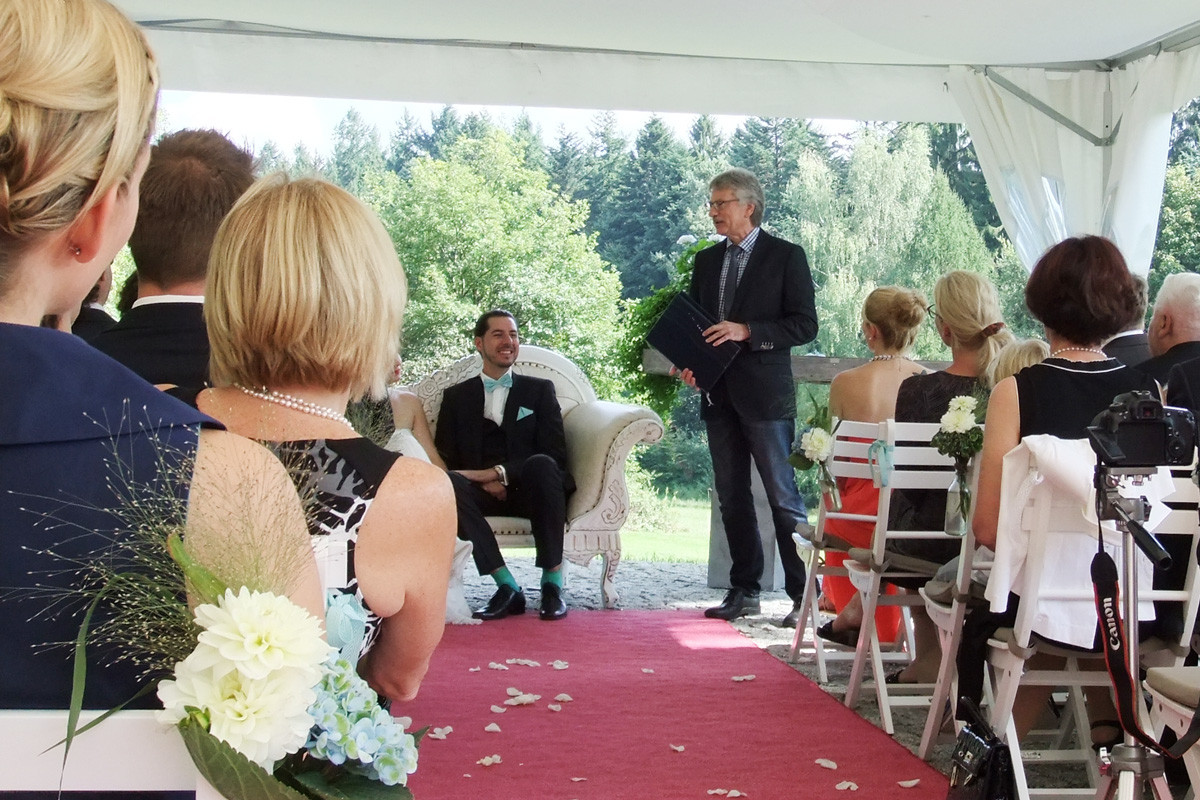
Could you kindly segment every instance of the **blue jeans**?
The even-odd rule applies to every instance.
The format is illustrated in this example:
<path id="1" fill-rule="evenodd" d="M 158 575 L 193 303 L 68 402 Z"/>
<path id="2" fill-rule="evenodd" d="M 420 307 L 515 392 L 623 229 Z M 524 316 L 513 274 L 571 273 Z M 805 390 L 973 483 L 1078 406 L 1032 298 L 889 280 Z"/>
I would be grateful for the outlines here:
<path id="1" fill-rule="evenodd" d="M 752 458 L 758 470 L 771 508 L 777 544 L 784 571 L 786 592 L 794 601 L 802 598 L 806 573 L 792 537 L 798 522 L 807 519 L 804 505 L 797 488 L 794 468 L 787 462 L 794 436 L 794 419 L 751 421 L 743 420 L 729 408 L 709 415 L 705 421 L 718 501 L 731 555 L 730 583 L 732 587 L 758 593 L 764 568 L 764 555 L 752 496 L 750 467 Z"/>

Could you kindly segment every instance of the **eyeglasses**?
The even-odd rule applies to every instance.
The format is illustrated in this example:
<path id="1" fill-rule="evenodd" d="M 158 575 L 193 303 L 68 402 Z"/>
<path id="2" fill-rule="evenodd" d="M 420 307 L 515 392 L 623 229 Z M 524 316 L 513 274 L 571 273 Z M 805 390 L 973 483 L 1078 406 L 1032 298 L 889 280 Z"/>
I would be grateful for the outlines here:
<path id="1" fill-rule="evenodd" d="M 718 200 L 714 201 L 712 200 L 706 201 L 705 206 L 708 210 L 716 209 L 717 211 L 721 210 L 723 206 L 733 203 L 740 203 L 741 201 L 737 199 L 732 199 L 730 200 Z"/>

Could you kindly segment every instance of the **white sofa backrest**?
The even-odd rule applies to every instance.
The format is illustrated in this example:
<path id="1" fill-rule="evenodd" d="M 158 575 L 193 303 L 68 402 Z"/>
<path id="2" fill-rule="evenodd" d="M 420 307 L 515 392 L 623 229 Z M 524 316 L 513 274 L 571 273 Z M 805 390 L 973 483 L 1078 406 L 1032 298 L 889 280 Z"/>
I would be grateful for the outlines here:
<path id="1" fill-rule="evenodd" d="M 567 358 L 553 351 L 533 345 L 522 344 L 514 369 L 518 374 L 550 380 L 554 383 L 558 401 L 564 417 L 578 405 L 596 400 L 595 392 L 586 376 Z M 445 389 L 477 375 L 481 368 L 481 357 L 475 353 L 460 359 L 405 388 L 415 393 L 421 401 L 431 428 L 435 431 L 442 397 Z"/>

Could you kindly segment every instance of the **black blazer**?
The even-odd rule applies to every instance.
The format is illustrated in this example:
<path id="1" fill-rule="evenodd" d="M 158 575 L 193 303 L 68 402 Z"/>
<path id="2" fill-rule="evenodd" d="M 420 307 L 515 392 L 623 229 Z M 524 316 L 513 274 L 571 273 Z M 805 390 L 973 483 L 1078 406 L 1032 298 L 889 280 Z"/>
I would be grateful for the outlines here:
<path id="1" fill-rule="evenodd" d="M 1173 346 L 1166 352 L 1142 362 L 1137 369 L 1156 380 L 1161 385 L 1166 385 L 1171 368 L 1176 365 L 1200 357 L 1200 342 L 1182 342 Z"/>
<path id="2" fill-rule="evenodd" d="M 103 309 L 87 305 L 82 307 L 72 326 L 71 332 L 85 341 L 90 341 L 100 333 L 112 327 L 117 322 Z"/>
<path id="3" fill-rule="evenodd" d="M 752 337 L 708 395 L 714 408 L 729 407 L 748 421 L 795 418 L 795 382 L 791 371 L 790 348 L 813 341 L 818 331 L 813 282 L 804 250 L 799 246 L 760 230 L 741 280 L 735 292 L 728 319 L 749 325 Z M 718 307 L 722 266 L 727 242 L 721 242 L 696 254 L 689 294 L 715 317 L 720 315 Z M 701 403 L 702 418 L 712 411 L 707 403 Z"/>
<path id="4" fill-rule="evenodd" d="M 1147 336 L 1144 331 L 1131 333 L 1119 334 L 1102 347 L 1105 354 L 1119 361 L 1126 366 L 1136 367 L 1151 358 Z"/>
<path id="5" fill-rule="evenodd" d="M 566 445 L 561 411 L 558 404 L 553 383 L 547 380 L 514 374 L 505 407 L 501 428 L 507 439 L 507 459 L 501 463 L 510 477 L 518 474 L 522 462 L 536 454 L 550 455 L 560 467 L 566 493 L 574 492 L 575 484 L 567 466 Z M 496 465 L 485 460 L 482 453 L 484 391 L 482 381 L 477 376 L 448 388 L 444 392 L 436 427 L 435 446 L 449 469 L 487 469 Z M 531 412 L 517 419 L 523 407 Z"/>
<path id="6" fill-rule="evenodd" d="M 1167 405 L 1185 408 L 1192 411 L 1196 418 L 1200 420 L 1200 358 L 1196 358 L 1173 365 L 1169 370 L 1166 391 L 1166 401 Z"/>
<path id="7" fill-rule="evenodd" d="M 182 302 L 144 305 L 129 309 L 113 327 L 96 336 L 90 343 L 97 349 L 124 364 L 152 384 L 172 384 L 185 388 L 198 388 L 209 384 L 208 365 L 210 350 L 201 303 Z"/>

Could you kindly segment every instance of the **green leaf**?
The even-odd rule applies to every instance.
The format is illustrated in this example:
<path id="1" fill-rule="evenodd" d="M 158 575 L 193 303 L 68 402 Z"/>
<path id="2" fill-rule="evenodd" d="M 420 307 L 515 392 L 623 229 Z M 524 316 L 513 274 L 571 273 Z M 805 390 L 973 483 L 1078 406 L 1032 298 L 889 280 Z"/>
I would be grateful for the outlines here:
<path id="1" fill-rule="evenodd" d="M 226 590 L 226 585 L 211 572 L 189 554 L 177 531 L 174 531 L 167 536 L 167 548 L 171 557 L 180 567 L 184 573 L 192 589 L 203 603 L 216 603 Z"/>
<path id="2" fill-rule="evenodd" d="M 290 788 L 266 771 L 208 732 L 196 718 L 189 716 L 179 723 L 180 733 L 197 769 L 212 786 L 225 797 L 231 800 L 244 800 L 249 797 L 258 800 L 305 800 L 312 797 Z"/>
<path id="3" fill-rule="evenodd" d="M 293 779 L 300 784 L 315 797 L 325 800 L 414 800 L 411 791 L 405 786 L 388 786 L 363 776 L 347 774 L 343 772 L 331 781 L 326 776 L 324 771 L 313 771 L 294 775 Z"/>

